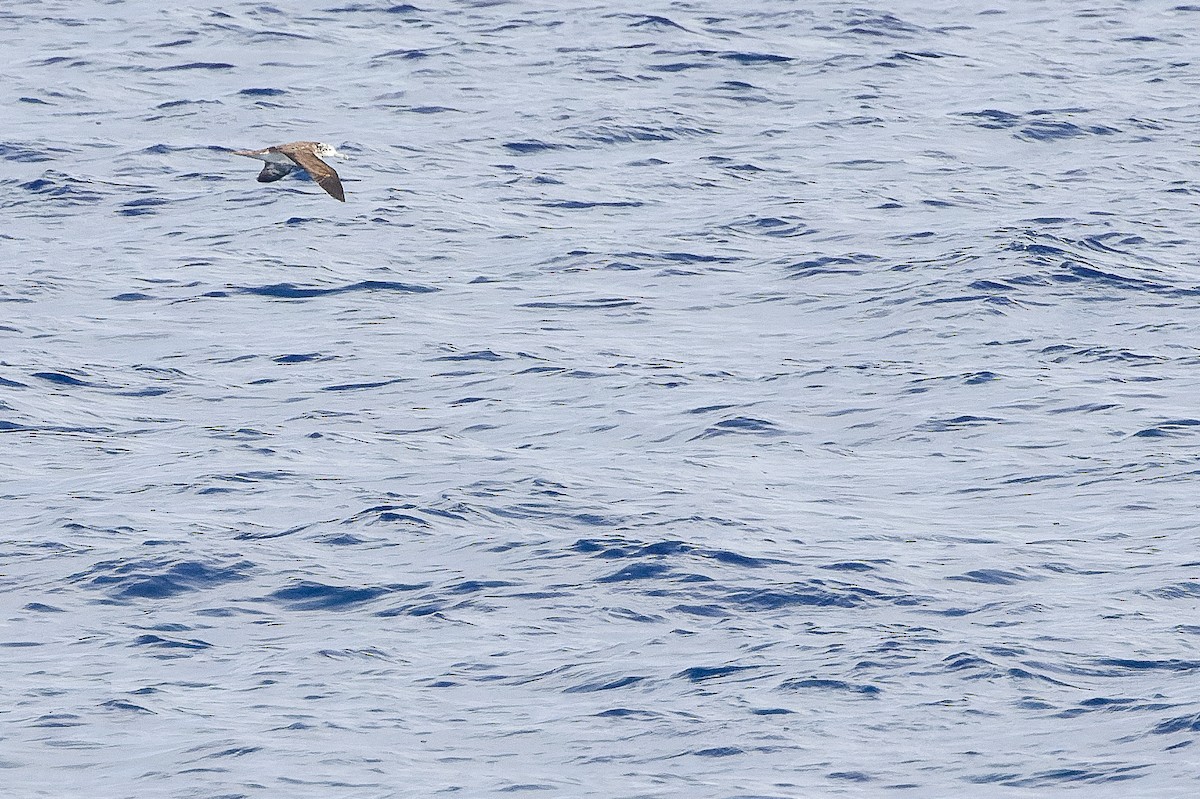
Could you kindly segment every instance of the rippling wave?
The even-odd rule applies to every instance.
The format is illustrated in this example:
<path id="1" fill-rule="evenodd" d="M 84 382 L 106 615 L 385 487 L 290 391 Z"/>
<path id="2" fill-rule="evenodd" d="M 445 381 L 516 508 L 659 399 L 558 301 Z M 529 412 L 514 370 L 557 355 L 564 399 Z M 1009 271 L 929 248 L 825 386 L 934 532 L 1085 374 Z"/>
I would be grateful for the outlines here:
<path id="1" fill-rule="evenodd" d="M 0 11 L 10 102 L 1 141 L 0 450 L 9 699 L 0 768 L 13 795 L 253 796 L 519 795 L 784 797 L 819 795 L 1184 795 L 1194 783 L 1197 560 L 1192 550 L 1197 296 L 1195 74 L 1197 6 L 787 3 L 781 0 L 570 8 L 535 2 L 315 2 L 199 7 L 17 1 Z M 304 139 L 335 143 L 348 202 L 336 203 L 303 176 L 260 185 L 254 164 L 229 151 Z"/>

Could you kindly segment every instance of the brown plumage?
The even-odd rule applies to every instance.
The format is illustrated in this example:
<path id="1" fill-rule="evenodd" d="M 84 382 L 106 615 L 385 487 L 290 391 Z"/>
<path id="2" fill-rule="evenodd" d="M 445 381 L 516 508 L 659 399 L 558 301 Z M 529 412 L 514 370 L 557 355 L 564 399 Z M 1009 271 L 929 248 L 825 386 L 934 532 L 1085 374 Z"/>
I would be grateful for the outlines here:
<path id="1" fill-rule="evenodd" d="M 264 166 L 257 179 L 260 182 L 271 182 L 286 176 L 298 168 L 303 170 L 323 189 L 330 195 L 340 201 L 345 202 L 344 192 L 339 177 L 334 169 L 322 160 L 321 156 L 327 157 L 341 155 L 332 146 L 319 142 L 299 141 L 256 150 L 235 150 L 234 153 L 264 161 Z"/>

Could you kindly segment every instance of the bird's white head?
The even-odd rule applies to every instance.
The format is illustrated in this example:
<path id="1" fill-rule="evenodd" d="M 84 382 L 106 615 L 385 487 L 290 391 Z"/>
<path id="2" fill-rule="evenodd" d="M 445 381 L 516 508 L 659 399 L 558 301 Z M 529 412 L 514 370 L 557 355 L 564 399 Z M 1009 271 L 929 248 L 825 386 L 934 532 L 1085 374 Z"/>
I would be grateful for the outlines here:
<path id="1" fill-rule="evenodd" d="M 348 157 L 336 150 L 336 148 L 329 144 L 318 142 L 314 148 L 314 154 L 321 158 L 330 157 L 346 158 Z"/>

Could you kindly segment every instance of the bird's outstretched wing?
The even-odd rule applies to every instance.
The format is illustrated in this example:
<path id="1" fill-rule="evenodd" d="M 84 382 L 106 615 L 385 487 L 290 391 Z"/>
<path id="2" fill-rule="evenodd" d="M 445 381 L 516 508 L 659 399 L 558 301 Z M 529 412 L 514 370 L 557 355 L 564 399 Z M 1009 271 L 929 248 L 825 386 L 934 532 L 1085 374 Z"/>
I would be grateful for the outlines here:
<path id="1" fill-rule="evenodd" d="M 330 195 L 340 201 L 345 202 L 343 187 L 335 170 L 306 148 L 296 147 L 292 145 L 281 145 L 278 149 L 308 173 L 310 177 Z M 266 174 L 267 169 L 265 167 L 262 174 Z M 264 179 L 261 174 L 259 180 Z"/>
<path id="2" fill-rule="evenodd" d="M 294 172 L 298 167 L 292 164 L 283 164 L 268 161 L 264 163 L 263 168 L 257 178 L 257 182 L 272 182 L 280 179 Z"/>

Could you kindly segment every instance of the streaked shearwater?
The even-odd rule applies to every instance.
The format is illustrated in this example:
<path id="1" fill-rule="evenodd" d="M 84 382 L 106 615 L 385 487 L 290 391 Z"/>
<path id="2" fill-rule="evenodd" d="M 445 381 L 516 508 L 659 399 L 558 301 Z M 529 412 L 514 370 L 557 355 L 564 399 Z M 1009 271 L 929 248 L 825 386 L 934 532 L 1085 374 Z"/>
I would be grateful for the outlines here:
<path id="1" fill-rule="evenodd" d="M 332 146 L 321 142 L 299 141 L 256 150 L 235 150 L 234 153 L 264 161 L 264 167 L 256 179 L 260 182 L 271 182 L 282 178 L 298 169 L 302 169 L 330 195 L 336 199 L 345 202 L 344 192 L 337 172 L 320 158 L 323 157 L 344 157 Z"/>

